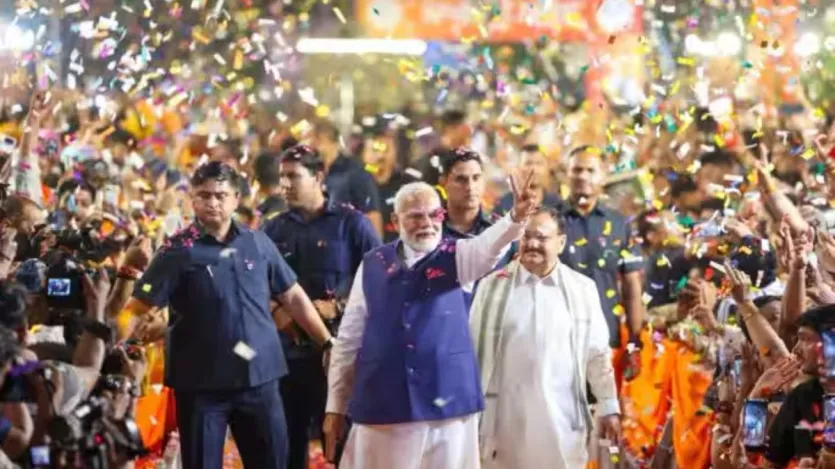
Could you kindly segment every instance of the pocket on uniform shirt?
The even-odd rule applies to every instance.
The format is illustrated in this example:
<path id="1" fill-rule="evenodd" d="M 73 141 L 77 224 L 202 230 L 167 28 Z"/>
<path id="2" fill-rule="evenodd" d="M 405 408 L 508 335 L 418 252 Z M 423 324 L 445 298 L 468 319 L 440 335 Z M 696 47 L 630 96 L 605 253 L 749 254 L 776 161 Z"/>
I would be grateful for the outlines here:
<path id="1" fill-rule="evenodd" d="M 253 298 L 259 300 L 269 300 L 269 279 L 266 262 L 263 258 L 253 259 L 244 258 L 237 260 L 238 264 L 237 268 L 242 272 L 241 277 L 240 288 Z"/>
<path id="2" fill-rule="evenodd" d="M 215 263 L 193 263 L 190 267 L 186 269 L 184 276 L 184 281 L 189 296 L 193 296 L 203 298 L 209 298 L 220 299 L 225 297 L 224 290 L 229 288 L 232 284 L 233 279 L 232 277 L 233 273 L 231 264 Z"/>

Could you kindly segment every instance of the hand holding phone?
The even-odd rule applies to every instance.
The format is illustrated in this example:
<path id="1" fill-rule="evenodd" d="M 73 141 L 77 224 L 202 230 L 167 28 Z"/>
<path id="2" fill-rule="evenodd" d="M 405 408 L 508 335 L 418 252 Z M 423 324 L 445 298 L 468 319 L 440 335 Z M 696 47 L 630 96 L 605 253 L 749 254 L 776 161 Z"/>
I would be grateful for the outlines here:
<path id="1" fill-rule="evenodd" d="M 743 421 L 742 436 L 743 444 L 748 451 L 761 451 L 765 449 L 766 445 L 766 430 L 768 414 L 767 401 L 762 399 L 746 399 L 743 410 Z"/>

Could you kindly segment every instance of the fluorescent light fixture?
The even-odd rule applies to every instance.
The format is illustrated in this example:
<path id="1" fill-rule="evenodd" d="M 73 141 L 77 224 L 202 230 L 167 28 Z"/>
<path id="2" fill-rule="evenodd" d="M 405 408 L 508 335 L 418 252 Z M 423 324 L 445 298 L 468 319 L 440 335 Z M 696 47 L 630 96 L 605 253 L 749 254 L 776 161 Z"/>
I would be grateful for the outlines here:
<path id="1" fill-rule="evenodd" d="M 417 39 L 349 39 L 327 38 L 304 38 L 299 40 L 295 47 L 297 51 L 304 54 L 379 54 L 402 55 L 423 55 L 427 49 L 427 42 Z"/>
<path id="2" fill-rule="evenodd" d="M 814 55 L 821 51 L 821 38 L 817 33 L 811 32 L 805 32 L 799 38 L 794 47 L 794 51 L 798 56 L 805 57 Z"/>

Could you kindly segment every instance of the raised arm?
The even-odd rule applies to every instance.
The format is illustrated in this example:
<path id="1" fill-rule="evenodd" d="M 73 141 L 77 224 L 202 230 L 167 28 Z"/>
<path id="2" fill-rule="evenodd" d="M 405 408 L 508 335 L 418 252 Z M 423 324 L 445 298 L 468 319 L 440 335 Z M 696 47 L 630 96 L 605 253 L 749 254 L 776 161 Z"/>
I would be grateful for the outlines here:
<path id="1" fill-rule="evenodd" d="M 506 215 L 492 226 L 474 238 L 459 240 L 456 245 L 456 261 L 459 282 L 463 285 L 469 285 L 488 273 L 504 255 L 512 242 L 521 235 L 528 219 L 536 209 L 535 200 L 535 194 L 529 189 L 533 178 L 533 171 L 513 173 L 510 178 L 510 182 L 514 203 L 509 215 Z"/>
<path id="2" fill-rule="evenodd" d="M 789 351 L 780 337 L 765 318 L 759 312 L 758 308 L 748 296 L 751 280 L 748 275 L 733 268 L 729 261 L 725 261 L 725 268 L 731 287 L 731 292 L 738 306 L 742 318 L 748 330 L 752 342 L 763 358 L 770 362 L 789 356 Z"/>

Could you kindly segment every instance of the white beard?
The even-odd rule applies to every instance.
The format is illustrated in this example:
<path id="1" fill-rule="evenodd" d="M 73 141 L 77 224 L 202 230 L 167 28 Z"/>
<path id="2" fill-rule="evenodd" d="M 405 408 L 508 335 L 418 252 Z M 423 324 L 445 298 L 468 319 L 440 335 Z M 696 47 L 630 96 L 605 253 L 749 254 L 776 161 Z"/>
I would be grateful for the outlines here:
<path id="1" fill-rule="evenodd" d="M 415 251 L 422 253 L 427 253 L 435 249 L 439 244 L 441 240 L 441 233 L 438 233 L 431 238 L 422 240 L 413 239 L 401 232 L 401 238 L 405 244 Z"/>

